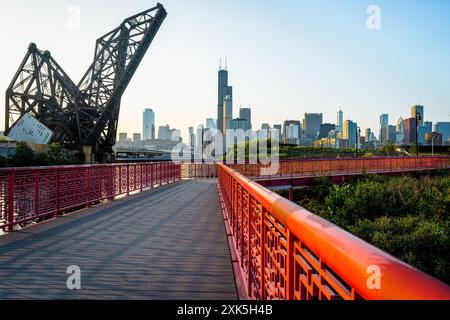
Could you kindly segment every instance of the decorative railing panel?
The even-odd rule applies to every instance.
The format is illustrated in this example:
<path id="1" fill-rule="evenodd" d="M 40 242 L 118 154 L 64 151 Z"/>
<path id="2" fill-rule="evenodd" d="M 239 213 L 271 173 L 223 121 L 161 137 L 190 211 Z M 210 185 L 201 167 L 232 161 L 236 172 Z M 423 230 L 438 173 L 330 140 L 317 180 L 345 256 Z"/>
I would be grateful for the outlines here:
<path id="1" fill-rule="evenodd" d="M 145 190 L 163 184 L 175 181 L 180 179 L 180 166 L 172 163 L 131 163 L 129 164 L 117 164 L 74 166 L 37 167 L 25 168 L 6 168 L 0 169 L 0 228 L 9 231 L 13 231 L 16 225 L 23 225 L 32 221 L 38 221 L 45 217 L 58 215 L 78 208 L 87 207 L 100 201 L 111 200 L 115 197 Z"/>

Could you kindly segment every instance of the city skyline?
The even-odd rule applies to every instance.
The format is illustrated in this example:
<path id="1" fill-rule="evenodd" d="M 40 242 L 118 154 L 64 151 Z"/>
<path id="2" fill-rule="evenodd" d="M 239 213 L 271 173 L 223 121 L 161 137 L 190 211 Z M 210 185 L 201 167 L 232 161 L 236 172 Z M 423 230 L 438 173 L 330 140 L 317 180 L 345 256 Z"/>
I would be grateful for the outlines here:
<path id="1" fill-rule="evenodd" d="M 259 128 L 262 123 L 282 124 L 285 119 L 301 119 L 303 114 L 319 111 L 324 114 L 324 122 L 335 123 L 336 110 L 341 106 L 345 119 L 356 121 L 362 129 L 370 128 L 377 133 L 379 114 L 389 112 L 392 125 L 400 117 L 407 119 L 411 105 L 424 105 L 427 109 L 426 120 L 434 122 L 449 121 L 450 93 L 446 89 L 450 83 L 449 67 L 450 45 L 447 40 L 450 35 L 449 23 L 444 21 L 446 3 L 438 9 L 431 4 L 414 1 L 395 3 L 377 1 L 381 11 L 381 30 L 369 30 L 366 25 L 368 4 L 363 1 L 352 1 L 345 4 L 327 3 L 328 11 L 321 11 L 321 1 L 287 1 L 277 4 L 249 2 L 224 4 L 217 1 L 189 3 L 181 1 L 168 0 L 164 2 L 170 16 L 151 50 L 152 58 L 145 58 L 123 99 L 118 131 L 134 133 L 136 120 L 140 120 L 143 107 L 149 104 L 158 115 L 158 123 L 181 129 L 186 139 L 188 127 L 203 123 L 207 117 L 216 118 L 216 74 L 220 57 L 228 57 L 229 82 L 236 88 L 233 93 L 234 106 L 251 105 L 254 128 Z M 54 11 L 44 13 L 43 21 L 54 21 L 54 25 L 42 22 L 35 29 L 34 4 L 19 2 L 8 5 L 8 10 L 0 10 L 3 24 L 11 24 L 19 13 L 24 18 L 13 35 L 2 28 L 2 37 L 10 43 L 9 50 L 2 53 L 1 66 L 4 71 L 0 79 L 0 88 L 6 88 L 29 42 L 36 42 L 41 49 L 51 49 L 52 54 L 77 81 L 92 57 L 92 45 L 97 34 L 102 34 L 123 19 L 124 13 L 132 13 L 150 7 L 146 1 L 134 1 L 127 3 L 112 2 L 107 14 L 95 9 L 104 5 L 104 0 L 92 3 L 82 0 L 54 2 Z M 66 26 L 73 4 L 80 9 L 80 29 Z M 263 22 L 270 16 L 274 22 L 269 29 Z M 225 18 L 232 15 L 237 19 L 231 23 Z M 0 120 L 3 129 L 4 115 L 1 111 Z M 420 25 L 407 22 L 421 20 Z M 1 98 L 0 107 L 4 110 L 4 102 Z"/>

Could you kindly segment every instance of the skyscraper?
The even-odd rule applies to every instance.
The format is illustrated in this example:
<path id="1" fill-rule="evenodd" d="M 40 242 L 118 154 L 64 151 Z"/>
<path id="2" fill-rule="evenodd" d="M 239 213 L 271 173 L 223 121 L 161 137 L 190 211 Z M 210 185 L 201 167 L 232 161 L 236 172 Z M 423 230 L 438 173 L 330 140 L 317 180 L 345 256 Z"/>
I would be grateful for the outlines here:
<path id="1" fill-rule="evenodd" d="M 222 131 L 225 135 L 227 129 L 230 127 L 230 123 L 233 118 L 232 116 L 233 112 L 233 105 L 232 96 L 227 94 L 224 98 L 222 109 L 223 109 L 222 126 Z"/>
<path id="2" fill-rule="evenodd" d="M 404 142 L 404 120 L 400 117 L 398 121 L 397 120 L 396 133 L 396 143 L 399 144 L 403 144 Z"/>
<path id="3" fill-rule="evenodd" d="M 372 133 L 370 128 L 367 128 L 365 131 L 365 141 L 368 142 L 372 142 L 371 139 L 371 135 Z"/>
<path id="4" fill-rule="evenodd" d="M 233 119 L 228 122 L 227 129 L 236 130 L 241 129 L 245 131 L 246 131 L 250 128 L 248 128 L 248 123 L 246 119 L 236 118 L 234 119 Z"/>
<path id="5" fill-rule="evenodd" d="M 195 138 L 194 129 L 193 127 L 189 127 L 188 129 L 189 135 L 189 147 L 192 153 L 193 148 L 194 150 L 195 144 Z"/>
<path id="6" fill-rule="evenodd" d="M 418 134 L 418 142 L 420 145 L 424 145 L 425 143 L 425 137 L 427 133 L 431 133 L 432 131 L 432 122 L 426 121 L 424 121 L 422 126 L 420 126 L 417 128 Z"/>
<path id="7" fill-rule="evenodd" d="M 300 144 L 300 138 L 299 134 L 300 130 L 299 128 L 299 124 L 295 124 L 295 122 L 293 122 L 286 126 L 285 131 L 286 132 L 285 137 L 283 141 L 283 143 L 287 144 L 296 145 Z"/>
<path id="8" fill-rule="evenodd" d="M 334 124 L 326 123 L 325 124 L 321 124 L 320 128 L 319 137 L 320 139 L 328 137 L 329 132 L 333 130 L 336 130 L 336 126 Z"/>
<path id="9" fill-rule="evenodd" d="M 206 128 L 209 129 L 216 129 L 216 124 L 214 119 L 212 118 L 207 118 L 206 121 Z"/>
<path id="10" fill-rule="evenodd" d="M 424 107 L 420 105 L 413 105 L 411 109 L 411 117 L 415 119 L 417 114 L 418 122 L 418 126 L 423 126 L 424 120 Z"/>
<path id="11" fill-rule="evenodd" d="M 386 128 L 388 127 L 389 123 L 389 118 L 388 114 L 381 114 L 380 119 L 380 128 L 379 139 L 382 144 L 386 144 L 388 139 L 386 133 Z"/>
<path id="12" fill-rule="evenodd" d="M 133 136 L 133 147 L 136 148 L 142 148 L 143 146 L 142 140 L 141 138 L 141 134 L 139 133 L 134 133 Z"/>
<path id="13" fill-rule="evenodd" d="M 158 139 L 160 140 L 167 141 L 171 140 L 172 133 L 172 129 L 170 129 L 169 125 L 165 125 L 167 126 L 159 126 L 158 135 Z"/>
<path id="14" fill-rule="evenodd" d="M 397 139 L 396 132 L 396 126 L 392 125 L 388 125 L 386 128 L 386 142 L 389 144 L 395 144 Z"/>
<path id="15" fill-rule="evenodd" d="M 303 129 L 307 138 L 312 139 L 316 139 L 320 131 L 320 126 L 322 125 L 323 121 L 323 114 L 321 113 L 305 113 L 303 123 Z"/>
<path id="16" fill-rule="evenodd" d="M 250 129 L 252 128 L 251 117 L 251 109 L 249 108 L 240 108 L 239 117 L 241 119 L 245 119 L 247 122 L 247 128 Z"/>
<path id="17" fill-rule="evenodd" d="M 127 133 L 119 133 L 119 142 L 125 142 L 127 139 Z"/>
<path id="18" fill-rule="evenodd" d="M 224 110 L 224 102 L 226 98 L 228 102 L 226 114 L 231 114 L 228 120 L 232 120 L 232 87 L 228 85 L 228 74 L 227 65 L 225 65 L 225 69 L 222 69 L 222 65 L 220 63 L 220 67 L 218 73 L 218 106 L 217 129 L 222 132 L 224 131 L 224 124 L 226 127 L 226 121 L 223 120 L 225 115 Z"/>
<path id="19" fill-rule="evenodd" d="M 341 109 L 340 109 L 337 114 L 337 118 L 336 129 L 337 132 L 342 133 L 343 127 L 343 113 Z"/>
<path id="20" fill-rule="evenodd" d="M 278 136 L 277 137 L 279 142 L 283 141 L 282 140 L 282 126 L 278 124 L 276 124 L 272 127 L 278 132 Z M 272 138 L 274 138 L 273 136 Z"/>
<path id="21" fill-rule="evenodd" d="M 290 143 L 286 141 L 288 138 L 295 137 L 298 139 L 302 138 L 301 134 L 301 130 L 302 130 L 300 121 L 296 120 L 286 120 L 283 125 L 283 129 L 282 138 L 283 143 Z M 296 135 L 292 134 L 292 130 L 296 130 L 297 131 Z"/>
<path id="22" fill-rule="evenodd" d="M 407 144 L 411 145 L 416 143 L 416 119 L 417 118 L 413 117 L 404 120 L 404 143 Z"/>
<path id="23" fill-rule="evenodd" d="M 443 143 L 449 142 L 450 140 L 450 122 L 439 122 L 435 124 L 435 129 L 434 131 L 442 134 L 442 139 Z"/>
<path id="24" fill-rule="evenodd" d="M 155 114 L 153 110 L 149 108 L 146 108 L 143 113 L 143 140 L 151 140 L 155 139 Z"/>
<path id="25" fill-rule="evenodd" d="M 343 128 L 343 140 L 347 140 L 348 146 L 349 148 L 353 148 L 356 146 L 357 138 L 357 123 L 354 122 L 350 120 L 346 120 L 344 123 Z"/>

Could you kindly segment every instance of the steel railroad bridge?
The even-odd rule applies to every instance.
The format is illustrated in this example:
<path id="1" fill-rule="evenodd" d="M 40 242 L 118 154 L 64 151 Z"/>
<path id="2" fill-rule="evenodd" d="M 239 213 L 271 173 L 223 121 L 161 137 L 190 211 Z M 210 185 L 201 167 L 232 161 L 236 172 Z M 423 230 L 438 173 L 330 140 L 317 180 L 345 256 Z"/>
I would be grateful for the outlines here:
<path id="1" fill-rule="evenodd" d="M 264 186 L 285 185 L 305 185 L 314 176 L 328 176 L 338 183 L 361 173 L 400 174 L 450 168 L 450 157 L 345 159 L 282 161 L 277 176 L 261 177 L 259 165 L 251 165 L 143 163 L 0 169 L 0 227 L 6 233 L 0 236 L 0 299 L 304 299 L 450 299 L 450 288 L 445 284 L 395 258 L 269 190 Z M 69 266 L 79 266 L 81 290 L 68 290 Z M 380 287 L 374 287 L 369 284 L 374 265 L 379 267 Z"/>

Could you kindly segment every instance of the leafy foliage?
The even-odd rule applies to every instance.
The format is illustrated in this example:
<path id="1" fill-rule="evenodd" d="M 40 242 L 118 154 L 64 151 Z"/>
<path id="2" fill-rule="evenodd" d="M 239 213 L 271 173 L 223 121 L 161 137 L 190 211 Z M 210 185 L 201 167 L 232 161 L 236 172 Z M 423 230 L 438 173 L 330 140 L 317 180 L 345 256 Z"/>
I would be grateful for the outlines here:
<path id="1" fill-rule="evenodd" d="M 14 156 L 10 157 L 0 157 L 0 167 L 6 167 L 10 166 L 17 167 L 40 166 L 58 165 L 71 164 L 79 164 L 84 163 L 84 161 L 75 157 L 70 160 L 66 160 L 64 154 L 62 147 L 58 143 L 54 143 L 50 145 L 47 153 L 43 152 L 35 152 L 27 143 L 23 142 L 17 142 Z"/>
<path id="2" fill-rule="evenodd" d="M 450 209 L 450 174 L 446 171 L 439 174 L 418 174 L 414 176 L 386 177 L 376 175 L 362 176 L 351 182 L 340 185 L 332 185 L 323 178 L 315 181 L 311 187 L 294 190 L 295 198 L 300 205 L 334 223 L 370 243 L 408 263 L 450 284 L 450 221 L 449 217 Z"/>

